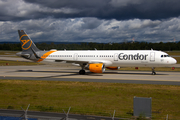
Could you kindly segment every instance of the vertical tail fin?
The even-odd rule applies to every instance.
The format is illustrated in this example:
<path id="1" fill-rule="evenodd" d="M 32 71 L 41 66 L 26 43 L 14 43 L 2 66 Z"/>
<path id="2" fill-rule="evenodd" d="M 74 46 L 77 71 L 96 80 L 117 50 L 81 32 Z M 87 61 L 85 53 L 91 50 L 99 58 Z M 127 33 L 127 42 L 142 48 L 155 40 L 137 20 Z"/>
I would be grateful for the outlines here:
<path id="1" fill-rule="evenodd" d="M 33 52 L 34 51 L 35 52 L 40 51 L 33 42 L 30 38 L 25 32 L 24 30 L 18 30 L 20 42 L 21 42 L 21 47 L 24 53 L 25 52 Z"/>
<path id="2" fill-rule="evenodd" d="M 37 61 L 39 60 L 41 55 L 40 54 L 41 50 L 39 50 L 30 38 L 25 32 L 24 30 L 18 30 L 19 36 L 19 37 L 21 44 L 22 52 L 16 53 L 17 56 L 23 57 L 27 59 L 34 60 L 32 61 Z"/>

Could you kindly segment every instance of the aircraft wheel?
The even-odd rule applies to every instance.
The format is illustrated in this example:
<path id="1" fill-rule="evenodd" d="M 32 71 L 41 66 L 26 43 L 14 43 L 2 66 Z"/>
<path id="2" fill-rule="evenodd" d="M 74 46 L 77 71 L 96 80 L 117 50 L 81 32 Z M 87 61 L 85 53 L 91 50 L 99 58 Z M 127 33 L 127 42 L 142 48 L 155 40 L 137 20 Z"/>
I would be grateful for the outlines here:
<path id="1" fill-rule="evenodd" d="M 85 74 L 85 70 L 80 70 L 79 73 L 80 75 L 84 75 Z"/>
<path id="2" fill-rule="evenodd" d="M 156 75 L 156 71 L 155 73 L 153 70 L 152 75 Z"/>
<path id="3" fill-rule="evenodd" d="M 152 67 L 152 75 L 156 75 L 156 73 L 154 69 L 156 68 Z"/>

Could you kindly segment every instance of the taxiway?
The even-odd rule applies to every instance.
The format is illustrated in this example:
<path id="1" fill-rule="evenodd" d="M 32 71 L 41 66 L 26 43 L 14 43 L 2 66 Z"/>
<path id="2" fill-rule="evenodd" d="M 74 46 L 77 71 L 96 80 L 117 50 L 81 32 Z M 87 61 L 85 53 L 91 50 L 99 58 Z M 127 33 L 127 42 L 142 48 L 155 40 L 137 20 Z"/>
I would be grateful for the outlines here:
<path id="1" fill-rule="evenodd" d="M 99 74 L 87 72 L 85 75 L 79 75 L 79 73 L 80 67 L 68 66 L 67 67 L 65 63 L 61 66 L 44 65 L 30 66 L 0 66 L 0 79 L 8 79 L 15 80 L 13 79 L 22 80 L 39 80 L 60 81 L 71 81 L 92 82 L 98 82 L 119 83 L 126 83 L 147 84 L 153 84 L 174 85 L 180 85 L 180 72 L 161 72 L 157 71 L 157 75 L 151 75 L 151 71 L 127 71 L 115 70 L 117 71 L 109 70 L 105 71 L 103 74 Z"/>

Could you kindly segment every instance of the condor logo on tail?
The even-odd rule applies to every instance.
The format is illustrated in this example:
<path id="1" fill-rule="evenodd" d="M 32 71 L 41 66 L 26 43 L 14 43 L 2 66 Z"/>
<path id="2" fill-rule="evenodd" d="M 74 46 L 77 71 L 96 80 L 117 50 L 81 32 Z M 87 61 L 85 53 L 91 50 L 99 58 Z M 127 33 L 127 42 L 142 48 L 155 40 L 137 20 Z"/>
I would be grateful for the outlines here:
<path id="1" fill-rule="evenodd" d="M 21 43 L 22 42 L 21 44 L 23 45 L 21 46 L 23 50 L 26 50 L 30 48 L 32 44 L 32 42 L 25 33 L 24 36 L 23 34 L 20 38 Z"/>

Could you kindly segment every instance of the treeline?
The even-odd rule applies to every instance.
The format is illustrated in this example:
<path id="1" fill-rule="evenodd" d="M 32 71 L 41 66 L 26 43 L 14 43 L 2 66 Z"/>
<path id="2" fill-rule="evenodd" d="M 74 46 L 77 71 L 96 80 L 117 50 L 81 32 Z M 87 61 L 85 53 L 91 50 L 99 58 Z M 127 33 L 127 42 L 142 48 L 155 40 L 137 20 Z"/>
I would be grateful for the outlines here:
<path id="1" fill-rule="evenodd" d="M 126 43 L 91 43 L 93 42 L 87 43 L 83 43 L 77 44 L 73 43 L 69 44 L 61 44 L 63 43 L 56 44 L 52 42 L 52 43 L 49 44 L 45 43 L 36 43 L 36 45 L 39 49 L 44 50 L 48 50 L 53 49 L 62 50 L 66 49 L 67 50 L 95 50 L 93 49 L 102 50 L 150 50 L 151 48 L 155 50 L 169 51 L 176 50 L 180 50 L 180 42 L 174 43 L 171 42 L 167 43 L 159 42 L 161 43 L 150 43 L 144 42 Z M 20 51 L 21 51 L 21 44 L 19 43 L 2 43 L 4 44 L 0 44 L 0 50 Z"/>

